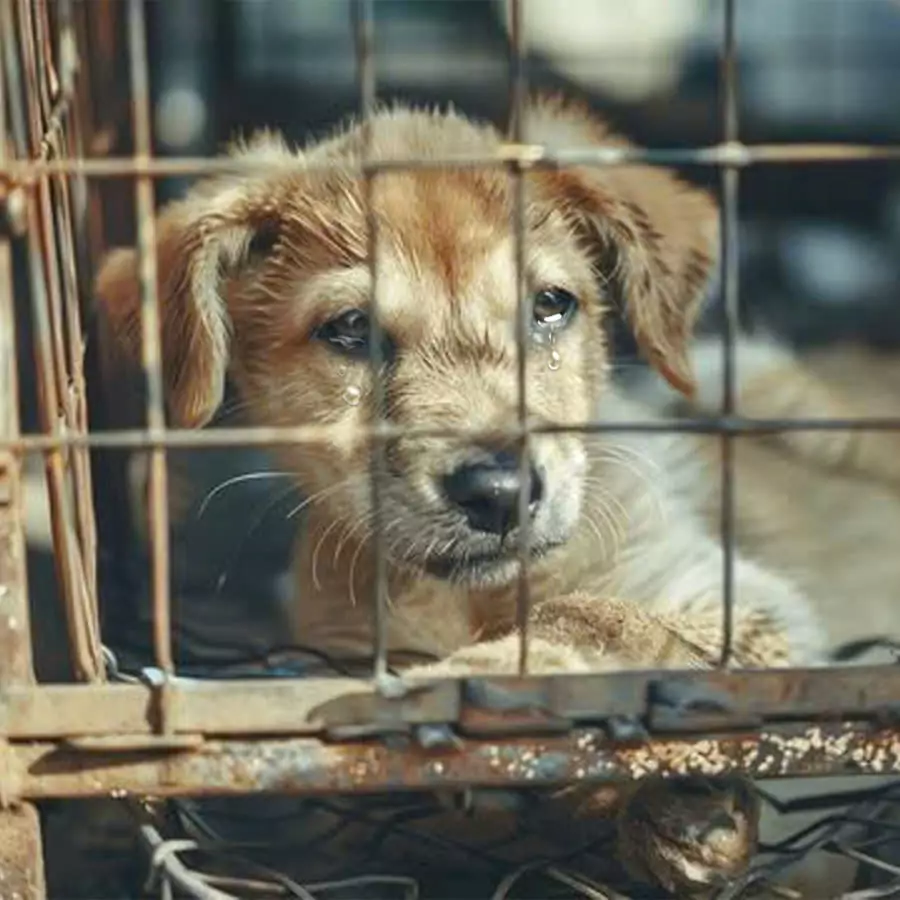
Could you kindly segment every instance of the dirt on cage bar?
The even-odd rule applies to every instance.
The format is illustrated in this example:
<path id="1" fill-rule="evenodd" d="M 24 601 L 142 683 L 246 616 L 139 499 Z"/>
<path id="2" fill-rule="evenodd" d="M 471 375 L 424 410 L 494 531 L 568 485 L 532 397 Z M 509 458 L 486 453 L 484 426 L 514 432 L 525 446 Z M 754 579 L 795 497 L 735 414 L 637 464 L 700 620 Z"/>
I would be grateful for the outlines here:
<path id="1" fill-rule="evenodd" d="M 523 445 L 539 434 L 680 431 L 720 435 L 722 446 L 723 642 L 717 668 L 686 642 L 687 671 L 529 676 L 528 580 L 519 579 L 519 677 L 476 676 L 409 685 L 387 663 L 385 549 L 375 526 L 373 658 L 337 662 L 312 647 L 268 655 L 223 653 L 215 666 L 191 658 L 190 648 L 216 637 L 186 633 L 170 583 L 183 549 L 173 538 L 169 464 L 178 450 L 313 444 L 330 435 L 324 427 L 174 429 L 166 426 L 155 236 L 155 181 L 163 176 L 240 173 L 245 163 L 202 156 L 154 157 L 145 3 L 137 0 L 0 0 L 0 824 L 0 900 L 47 897 L 46 879 L 80 897 L 135 895 L 223 900 L 240 897 L 357 898 L 651 898 L 622 864 L 631 849 L 618 831 L 620 797 L 662 778 L 676 779 L 696 797 L 716 778 L 819 778 L 815 793 L 771 796 L 761 788 L 762 818 L 779 823 L 746 872 L 708 889 L 717 900 L 802 896 L 791 885 L 791 871 L 829 861 L 852 871 L 845 900 L 900 896 L 898 789 L 900 669 L 894 665 L 741 672 L 728 669 L 733 647 L 734 441 L 744 434 L 898 430 L 900 417 L 746 418 L 735 408 L 734 348 L 738 330 L 738 188 L 741 171 L 763 165 L 897 161 L 900 147 L 841 144 L 743 144 L 738 133 L 735 0 L 725 0 L 721 49 L 722 137 L 712 146 L 685 149 L 551 148 L 526 142 L 521 115 L 526 92 L 521 0 L 509 2 L 510 128 L 493 153 L 406 160 L 367 159 L 377 94 L 373 3 L 351 3 L 364 153 L 355 175 L 363 182 L 372 284 L 377 281 L 372 190 L 379 177 L 408 170 L 491 168 L 508 172 L 513 184 L 515 266 L 521 306 L 524 178 L 574 167 L 693 166 L 720 171 L 724 207 L 722 415 L 670 421 L 532 425 L 524 402 L 525 338 L 517 326 L 518 424 L 489 433 Z M 109 376 L 92 285 L 98 262 L 109 247 L 136 236 L 140 252 L 142 397 Z M 36 679 L 32 651 L 46 635 L 49 617 L 26 571 L 24 468 L 34 454 L 42 454 L 59 606 L 65 634 L 49 655 L 67 655 L 68 684 Z M 372 503 L 376 522 L 388 441 L 416 432 L 383 418 L 381 341 L 370 341 L 377 403 L 370 430 Z M 145 460 L 149 587 L 131 571 L 136 529 L 126 450 Z M 34 371 L 34 409 L 17 400 L 26 360 Z M 571 814 L 580 808 L 613 810 L 605 821 Z M 455 428 L 452 437 L 484 438 L 484 431 Z M 650 820 L 640 822 L 647 842 L 659 836 Z"/>

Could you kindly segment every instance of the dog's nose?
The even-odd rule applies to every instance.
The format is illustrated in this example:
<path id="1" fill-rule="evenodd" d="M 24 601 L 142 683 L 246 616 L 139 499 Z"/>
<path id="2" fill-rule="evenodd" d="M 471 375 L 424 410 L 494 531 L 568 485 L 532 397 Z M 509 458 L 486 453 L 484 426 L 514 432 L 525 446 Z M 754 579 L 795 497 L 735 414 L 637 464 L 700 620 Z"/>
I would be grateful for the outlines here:
<path id="1" fill-rule="evenodd" d="M 443 479 L 444 492 L 451 502 L 464 512 L 471 527 L 477 530 L 495 534 L 505 534 L 518 524 L 519 498 L 522 482 L 519 456 L 501 451 L 485 460 L 464 463 Z M 529 510 L 533 514 L 543 495 L 543 482 L 533 463 L 530 467 Z"/>

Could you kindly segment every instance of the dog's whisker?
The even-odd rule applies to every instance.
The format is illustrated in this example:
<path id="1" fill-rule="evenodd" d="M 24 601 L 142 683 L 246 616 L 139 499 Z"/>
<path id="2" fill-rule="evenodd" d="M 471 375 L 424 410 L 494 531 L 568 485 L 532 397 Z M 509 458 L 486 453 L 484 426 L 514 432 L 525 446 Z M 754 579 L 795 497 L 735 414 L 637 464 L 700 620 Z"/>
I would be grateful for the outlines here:
<path id="1" fill-rule="evenodd" d="M 337 544 L 333 559 L 335 566 L 345 546 L 353 540 L 359 529 L 367 526 L 375 518 L 375 510 L 370 510 L 362 515 L 348 522 Z M 368 538 L 364 536 L 361 540 L 364 542 Z"/>
<path id="2" fill-rule="evenodd" d="M 633 476 L 635 483 L 644 489 L 644 494 L 650 501 L 660 521 L 666 521 L 666 507 L 661 497 L 658 479 L 654 479 L 648 469 L 661 474 L 661 468 L 655 462 L 636 450 L 620 445 L 606 445 L 598 449 L 594 448 L 589 458 L 596 465 L 608 466 L 609 465 L 620 466 Z"/>
<path id="3" fill-rule="evenodd" d="M 349 478 L 341 481 L 322 489 L 306 498 L 287 513 L 285 517 L 286 520 L 291 520 L 306 508 L 324 499 L 346 485 Z"/>
<path id="4" fill-rule="evenodd" d="M 602 552 L 605 556 L 607 552 L 607 540 L 602 526 L 605 525 L 611 544 L 610 562 L 614 567 L 620 556 L 621 545 L 625 536 L 621 523 L 617 522 L 604 507 L 600 506 L 593 511 L 600 517 L 602 524 L 598 523 L 588 510 L 583 513 L 582 517 L 596 536 Z"/>
<path id="5" fill-rule="evenodd" d="M 355 589 L 355 572 L 358 561 L 362 551 L 368 542 L 372 535 L 372 529 L 367 526 L 367 529 L 364 534 L 363 538 L 359 541 L 351 559 L 348 577 L 349 594 L 352 608 L 357 606 L 357 599 Z"/>
<path id="6" fill-rule="evenodd" d="M 292 477 L 292 473 L 273 470 L 262 470 L 258 471 L 243 473 L 227 479 L 208 491 L 198 508 L 196 516 L 198 520 L 203 516 L 213 499 L 232 486 L 248 482 Z"/>
<path id="7" fill-rule="evenodd" d="M 311 558 L 311 577 L 316 591 L 321 591 L 322 585 L 318 576 L 318 559 L 320 551 L 325 541 L 332 530 L 336 527 L 341 524 L 342 520 L 336 517 L 332 521 L 325 529 L 319 537 L 314 548 Z"/>
<path id="8" fill-rule="evenodd" d="M 215 594 L 220 595 L 230 577 L 234 567 L 241 558 L 248 542 L 272 511 L 284 500 L 300 488 L 292 484 L 286 489 L 278 493 L 264 505 L 258 515 L 254 518 L 246 532 L 241 536 L 240 541 L 231 559 L 216 580 Z"/>

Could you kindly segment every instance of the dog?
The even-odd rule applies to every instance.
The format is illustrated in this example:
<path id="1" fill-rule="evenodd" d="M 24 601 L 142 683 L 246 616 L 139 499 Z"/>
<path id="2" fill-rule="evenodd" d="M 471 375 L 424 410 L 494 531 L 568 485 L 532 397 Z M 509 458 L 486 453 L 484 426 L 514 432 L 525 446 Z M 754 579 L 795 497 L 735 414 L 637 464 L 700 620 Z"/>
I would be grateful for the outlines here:
<path id="1" fill-rule="evenodd" d="M 613 384 L 607 323 L 621 316 L 656 374 L 685 398 L 696 392 L 691 343 L 693 327 L 718 255 L 719 216 L 713 198 L 665 170 L 642 165 L 527 169 L 522 175 L 522 271 L 526 308 L 525 413 L 533 428 L 526 450 L 502 432 L 519 424 L 515 190 L 504 168 L 442 165 L 446 157 L 496 157 L 505 137 L 496 129 L 451 111 L 416 110 L 397 104 L 303 149 L 291 149 L 276 134 L 264 133 L 231 148 L 235 156 L 259 168 L 209 179 L 162 211 L 156 224 L 164 387 L 170 423 L 202 428 L 219 409 L 228 378 L 254 425 L 323 425 L 328 435 L 320 442 L 278 448 L 278 461 L 307 495 L 306 528 L 295 553 L 296 589 L 292 628 L 301 641 L 335 654 L 372 653 L 374 556 L 370 426 L 381 413 L 396 430 L 387 438 L 379 490 L 386 560 L 388 659 L 432 658 L 404 669 L 409 678 L 518 671 L 520 638 L 516 628 L 520 544 L 527 540 L 529 671 L 543 673 L 714 665 L 722 654 L 724 550 L 684 480 L 686 436 L 564 431 L 594 420 L 608 426 L 647 419 L 647 408 Z M 701 892 L 745 869 L 755 843 L 759 808 L 744 782 L 649 781 L 626 791 L 603 813 L 619 815 L 620 845 L 630 871 L 683 897 Z M 789 577 L 736 553 L 731 664 L 748 667 L 816 664 L 823 660 L 827 638 L 811 604 Z M 522 119 L 526 141 L 553 149 L 628 145 L 586 108 L 571 100 L 542 96 L 531 100 Z M 141 328 L 137 254 L 131 248 L 109 253 L 97 277 L 96 292 L 117 344 L 128 357 L 139 361 Z M 395 166 L 376 174 L 367 192 L 359 169 L 364 154 L 382 163 L 424 160 L 414 171 Z M 381 343 L 383 396 L 380 410 L 368 363 L 373 332 Z M 378 330 L 370 322 L 373 267 L 377 274 Z"/>

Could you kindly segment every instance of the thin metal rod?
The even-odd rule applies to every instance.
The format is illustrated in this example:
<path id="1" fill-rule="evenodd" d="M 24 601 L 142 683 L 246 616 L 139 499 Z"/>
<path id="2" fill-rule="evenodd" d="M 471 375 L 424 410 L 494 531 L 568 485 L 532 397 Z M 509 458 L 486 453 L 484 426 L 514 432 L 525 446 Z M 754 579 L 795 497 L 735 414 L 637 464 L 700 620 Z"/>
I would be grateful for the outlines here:
<path id="1" fill-rule="evenodd" d="M 29 613 L 25 560 L 21 458 L 10 453 L 0 455 L 0 582 L 0 684 L 5 690 L 15 683 L 33 682 Z M 0 237 L 0 437 L 17 440 L 20 432 L 18 375 L 12 254 L 8 240 Z M 6 66 L 12 67 L 6 56 L 11 51 L 12 33 L 12 10 L 8 0 L 0 0 L 0 35 L 8 35 L 0 46 L 0 166 L 5 162 L 8 145 L 6 111 L 7 95 L 14 87 L 7 82 Z"/>
<path id="2" fill-rule="evenodd" d="M 530 524 L 531 468 L 528 426 L 527 367 L 530 330 L 525 265 L 525 202 L 523 169 L 520 161 L 512 161 L 510 165 L 513 193 L 512 218 L 516 299 L 516 327 L 518 396 L 517 417 L 522 433 L 519 456 L 518 539 L 518 566 L 516 621 L 519 643 L 518 671 L 521 676 L 527 674 L 528 664 L 530 600 L 528 570 L 531 529 Z M 522 0 L 509 0 L 509 63 L 510 69 L 508 138 L 516 145 L 521 145 L 524 137 L 525 102 L 527 87 L 523 41 Z"/>
<path id="3" fill-rule="evenodd" d="M 196 900 L 238 900 L 237 896 L 219 890 L 207 884 L 179 860 L 177 856 L 179 849 L 178 843 L 165 841 L 160 835 L 156 828 L 148 824 L 140 825 L 141 836 L 151 854 L 152 875 L 170 882 Z M 182 846 L 180 850 L 186 850 L 188 846 Z"/>
<path id="4" fill-rule="evenodd" d="M 374 596 L 373 623 L 374 677 L 377 682 L 387 674 L 387 577 L 386 552 L 383 525 L 381 487 L 385 471 L 385 444 L 377 438 L 370 442 L 370 501 L 372 505 L 372 529 L 374 545 Z M 369 312 L 369 362 L 372 382 L 373 416 L 376 425 L 382 422 L 385 414 L 384 347 L 379 312 L 378 245 L 377 220 L 373 206 L 376 174 L 370 171 L 363 171 L 363 195 L 367 224 L 367 244 L 371 289 Z M 354 0 L 352 11 L 362 126 L 362 158 L 364 165 L 371 157 L 371 121 L 377 98 L 377 90 L 374 55 L 374 12 L 372 0 Z"/>
<path id="5" fill-rule="evenodd" d="M 336 426 L 326 425 L 215 428 L 209 430 L 171 429 L 155 434 L 143 429 L 127 429 L 81 434 L 63 434 L 56 436 L 32 433 L 9 439 L 0 439 L 0 449 L 20 453 L 42 452 L 57 447 L 88 447 L 109 449 L 200 448 L 210 449 L 233 446 L 264 447 L 324 443 L 334 439 Z M 900 417 L 846 419 L 785 418 L 749 418 L 733 417 L 688 418 L 670 421 L 649 421 L 591 422 L 576 424 L 530 424 L 528 430 L 530 434 L 692 434 L 713 435 L 722 434 L 763 436 L 781 433 L 849 431 L 854 432 L 900 432 Z M 443 428 L 424 426 L 399 426 L 385 422 L 368 427 L 360 426 L 361 434 L 384 441 L 401 436 L 442 438 L 457 437 L 469 440 L 522 441 L 524 432 L 518 425 L 494 428 L 472 427 Z"/>
<path id="6" fill-rule="evenodd" d="M 826 143 L 744 145 L 737 143 L 695 148 L 641 148 L 637 147 L 547 148 L 540 145 L 510 143 L 499 145 L 494 153 L 481 155 L 461 154 L 425 159 L 416 158 L 370 161 L 359 169 L 371 173 L 495 167 L 500 170 L 515 161 L 529 168 L 550 169 L 574 166 L 607 167 L 639 165 L 719 167 L 726 165 L 742 168 L 753 165 L 790 165 L 800 163 L 845 163 L 900 160 L 900 145 L 878 145 Z M 174 176 L 213 174 L 257 174 L 262 171 L 272 174 L 297 168 L 297 162 L 267 161 L 264 168 L 258 160 L 223 157 L 181 157 L 149 158 L 109 157 L 83 159 L 71 158 L 29 162 L 10 160 L 0 166 L 0 179 L 26 184 L 50 174 L 72 174 L 96 179 L 146 177 L 160 178 Z M 304 172 L 347 171 L 347 163 L 323 161 L 303 161 Z"/>
<path id="7" fill-rule="evenodd" d="M 165 414 L 162 369 L 160 312 L 159 308 L 153 185 L 150 177 L 142 176 L 136 180 L 137 239 L 141 296 L 142 358 L 147 396 L 147 424 L 149 434 L 163 435 L 165 429 Z M 167 674 L 173 671 L 169 585 L 169 528 L 167 494 L 167 466 L 164 446 L 160 445 L 150 450 L 149 483 L 149 517 L 152 566 L 153 638 L 156 665 Z M 128 35 L 131 84 L 134 114 L 134 158 L 147 162 L 152 155 L 150 95 L 143 0 L 128 0 Z"/>
<path id="8" fill-rule="evenodd" d="M 726 163 L 722 171 L 723 211 L 722 232 L 722 262 L 724 278 L 723 329 L 723 383 L 722 414 L 731 417 L 735 410 L 735 350 L 739 325 L 739 266 L 738 223 L 739 175 L 737 167 Z M 734 434 L 721 432 L 721 539 L 723 551 L 723 633 L 720 666 L 727 666 L 731 660 L 734 620 L 735 489 Z M 735 11 L 735 0 L 725 0 L 721 70 L 723 139 L 726 147 L 738 141 L 738 98 Z"/>
<path id="9" fill-rule="evenodd" d="M 60 428 L 59 417 L 60 403 L 54 371 L 54 359 L 46 282 L 41 261 L 51 248 L 42 246 L 38 212 L 33 199 L 29 204 L 29 238 L 28 273 L 34 323 L 34 341 L 40 399 L 39 408 L 41 422 L 49 442 L 45 457 L 45 465 L 53 539 L 54 561 L 60 585 L 74 667 L 77 677 L 89 680 L 99 680 L 102 666 L 96 620 L 91 620 L 91 602 L 88 596 L 89 589 L 79 555 L 74 548 L 74 534 L 71 528 L 73 518 L 66 476 L 66 457 L 61 440 L 67 432 Z"/>
<path id="10" fill-rule="evenodd" d="M 75 549 L 76 539 L 73 530 L 72 498 L 67 481 L 67 456 L 56 439 L 71 430 L 71 416 L 66 414 L 62 424 L 59 412 L 68 413 L 67 392 L 68 380 L 63 373 L 65 368 L 57 312 L 59 303 L 58 286 L 53 280 L 57 273 L 52 264 L 56 250 L 48 182 L 42 179 L 30 189 L 27 207 L 27 265 L 34 329 L 34 349 L 39 396 L 40 425 L 51 442 L 44 459 L 53 538 L 54 557 L 76 676 L 88 680 L 98 680 L 102 671 L 96 618 L 91 619 L 91 600 L 82 561 Z M 2 29 L 6 72 L 22 102 L 9 97 L 18 152 L 23 155 L 37 154 L 44 159 L 49 151 L 42 128 L 44 115 L 50 106 L 49 92 L 45 83 L 50 68 L 36 57 L 37 30 L 30 6 L 21 7 L 17 33 L 9 19 L 10 6 L 4 6 Z M 15 36 L 21 49 L 20 66 L 16 67 Z M 49 297 L 55 284 L 57 291 L 55 305 Z"/>

